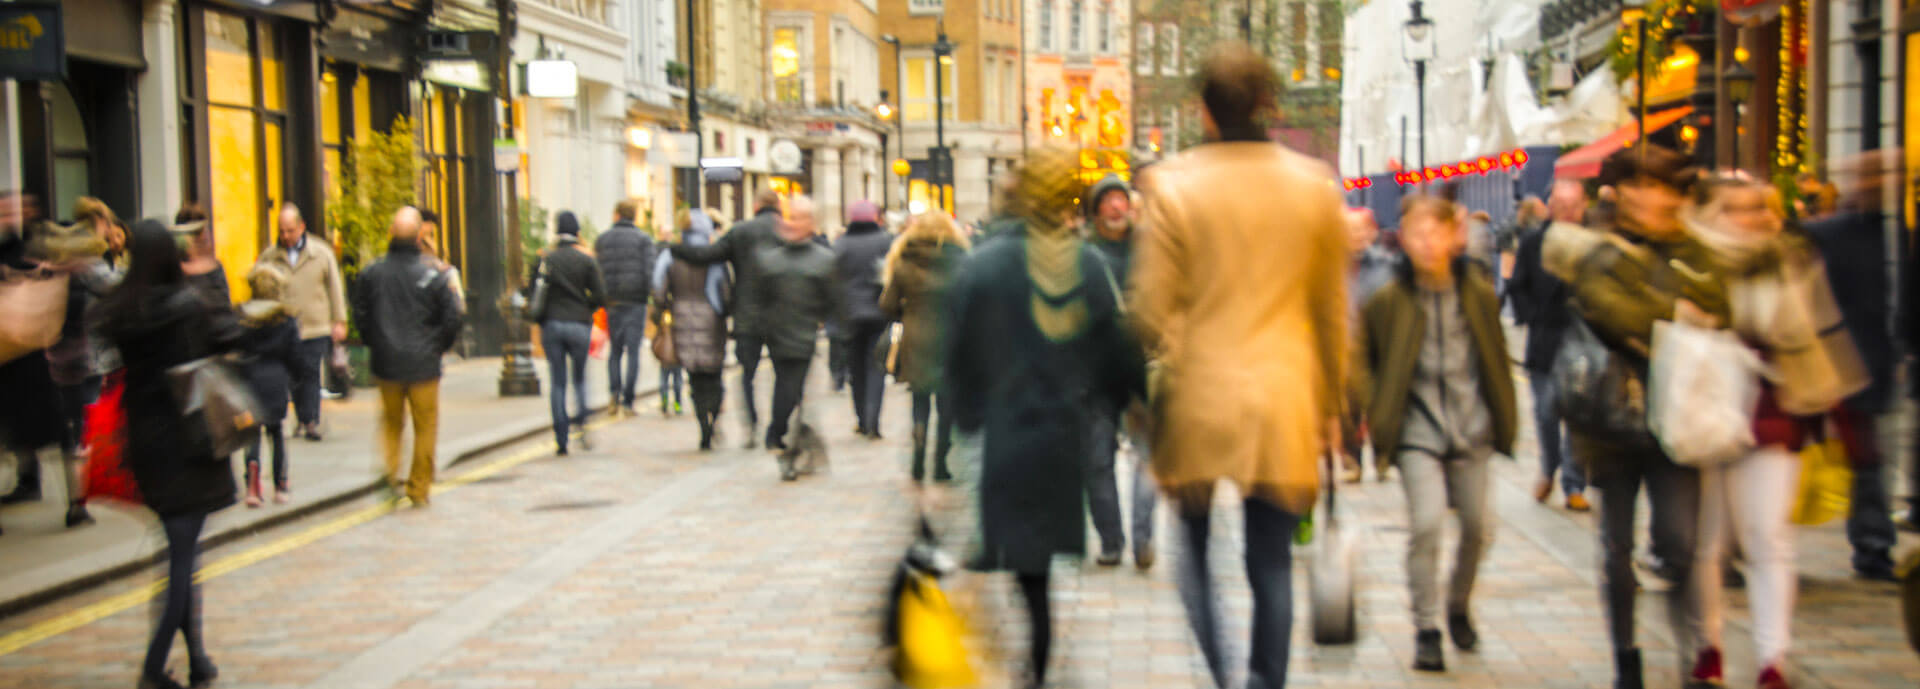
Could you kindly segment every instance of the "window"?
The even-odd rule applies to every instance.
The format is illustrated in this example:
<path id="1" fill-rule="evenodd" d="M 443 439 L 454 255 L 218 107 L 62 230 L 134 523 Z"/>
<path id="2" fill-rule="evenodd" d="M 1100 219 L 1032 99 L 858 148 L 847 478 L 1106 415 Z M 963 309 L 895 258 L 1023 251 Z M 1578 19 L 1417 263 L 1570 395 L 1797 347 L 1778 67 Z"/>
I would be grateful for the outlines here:
<path id="1" fill-rule="evenodd" d="M 1053 0 L 1040 0 L 1038 13 L 1039 15 L 1037 25 L 1039 49 L 1043 52 L 1050 52 L 1054 50 L 1054 16 L 1056 8 Z"/>
<path id="2" fill-rule="evenodd" d="M 777 103 L 793 105 L 806 103 L 804 64 L 803 53 L 805 46 L 801 27 L 774 27 L 770 50 L 770 70 L 773 81 L 773 100 Z"/>
<path id="3" fill-rule="evenodd" d="M 1008 57 L 1005 62 L 1007 80 L 1003 85 L 1004 97 L 1002 101 L 1002 124 L 1014 124 L 1019 122 L 1020 102 L 1024 95 L 1020 78 L 1021 72 L 1017 58 Z"/>
<path id="4" fill-rule="evenodd" d="M 1154 40 L 1154 24 L 1143 23 L 1136 26 L 1136 45 L 1134 54 L 1136 73 L 1140 75 L 1152 75 L 1155 67 Z"/>
<path id="5" fill-rule="evenodd" d="M 1177 24 L 1168 23 L 1162 25 L 1158 33 L 1164 58 L 1159 61 L 1162 76 L 1177 76 L 1181 73 L 1179 66 L 1181 61 L 1179 28 Z"/>
<path id="6" fill-rule="evenodd" d="M 726 149 L 725 147 L 726 139 L 724 132 L 719 130 L 712 131 L 713 148 L 713 152 L 717 154 L 724 154 Z"/>
<path id="7" fill-rule="evenodd" d="M 745 155 L 749 157 L 756 155 L 756 140 L 752 138 L 745 139 Z"/>
<path id="8" fill-rule="evenodd" d="M 1073 53 L 1080 53 L 1084 51 L 1085 45 L 1084 17 L 1085 13 L 1085 0 L 1071 0 L 1069 7 L 1069 13 L 1067 29 L 1068 33 L 1068 52 Z"/>
<path id="9" fill-rule="evenodd" d="M 932 121 L 934 117 L 935 94 L 934 87 L 936 79 L 933 69 L 935 61 L 932 55 L 924 53 L 918 56 L 905 57 L 905 93 L 902 99 L 902 115 L 906 121 Z M 957 89 L 954 64 L 950 61 L 941 65 L 940 84 L 944 103 L 944 117 L 951 122 L 957 114 Z"/>
<path id="10" fill-rule="evenodd" d="M 1102 54 L 1112 53 L 1112 6 L 1110 2 L 1102 2 L 1099 12 L 1097 49 Z"/>
<path id="11" fill-rule="evenodd" d="M 204 118 L 207 158 L 207 188 L 190 192 L 207 202 L 213 215 L 215 256 L 225 265 L 252 265 L 269 235 L 270 221 L 285 198 L 287 97 L 279 29 L 269 21 L 201 9 L 196 18 L 204 34 L 203 70 L 190 75 L 194 83 L 184 90 L 186 112 Z M 250 295 L 243 270 L 228 272 L 229 287 L 234 299 L 244 300 Z M 196 127 L 183 127 L 183 135 L 192 136 Z M 190 139 L 183 141 L 183 150 L 194 150 Z"/>
<path id="12" fill-rule="evenodd" d="M 989 57 L 986 62 L 985 82 L 982 88 L 986 102 L 986 106 L 982 119 L 988 122 L 995 122 L 998 117 L 998 112 L 1000 95 L 999 84 L 1001 74 L 1000 69 L 1000 64 L 997 58 Z"/>
<path id="13" fill-rule="evenodd" d="M 1303 2 L 1291 2 L 1287 9 L 1291 22 L 1289 46 L 1290 62 L 1288 66 L 1292 73 L 1292 79 L 1296 81 L 1306 78 L 1309 70 L 1309 43 L 1310 27 L 1307 15 L 1307 5 Z"/>
<path id="14" fill-rule="evenodd" d="M 1317 13 L 1321 23 L 1316 31 L 1316 38 L 1320 43 L 1321 52 L 1319 67 L 1323 75 L 1330 79 L 1337 79 L 1338 70 L 1342 69 L 1342 30 L 1337 22 L 1343 15 L 1338 5 L 1330 2 L 1321 2 L 1317 7 Z"/>

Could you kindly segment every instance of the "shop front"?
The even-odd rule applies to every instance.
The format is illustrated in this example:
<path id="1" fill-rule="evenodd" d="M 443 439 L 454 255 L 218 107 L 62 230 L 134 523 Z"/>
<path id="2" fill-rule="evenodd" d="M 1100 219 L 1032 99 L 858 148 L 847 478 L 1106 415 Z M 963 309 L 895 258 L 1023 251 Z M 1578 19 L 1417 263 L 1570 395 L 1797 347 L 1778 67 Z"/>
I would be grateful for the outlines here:
<path id="1" fill-rule="evenodd" d="M 17 82 L 14 114 L 20 126 L 20 188 L 41 202 L 46 217 L 62 221 L 70 220 L 77 198 L 98 197 L 122 217 L 137 217 L 145 210 L 139 202 L 140 176 L 137 99 L 133 96 L 137 81 L 147 68 L 142 33 L 142 3 L 137 0 L 66 0 L 57 5 L 64 18 L 66 78 Z M 44 29 L 41 35 L 28 37 L 32 42 L 55 40 Z"/>

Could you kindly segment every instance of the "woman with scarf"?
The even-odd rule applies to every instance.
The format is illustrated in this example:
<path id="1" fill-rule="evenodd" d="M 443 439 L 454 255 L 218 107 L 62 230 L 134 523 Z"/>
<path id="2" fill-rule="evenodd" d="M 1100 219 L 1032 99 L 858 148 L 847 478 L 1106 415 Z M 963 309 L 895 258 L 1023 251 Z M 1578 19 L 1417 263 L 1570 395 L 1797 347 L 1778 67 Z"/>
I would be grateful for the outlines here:
<path id="1" fill-rule="evenodd" d="M 683 260 L 675 260 L 670 252 L 661 251 L 652 272 L 656 324 L 663 313 L 671 315 L 670 327 L 658 336 L 672 338 L 675 357 L 691 379 L 693 403 L 700 428 L 700 450 L 710 451 L 724 392 L 722 381 L 727 331 L 726 315 L 731 289 L 725 265 L 717 264 L 701 267 Z M 681 210 L 676 220 L 681 242 L 691 246 L 705 246 L 713 242 L 714 223 L 707 212 Z"/>
<path id="2" fill-rule="evenodd" d="M 1805 442 L 1821 433 L 1824 417 L 1846 395 L 1866 386 L 1866 373 L 1844 329 L 1831 327 L 1841 322 L 1818 254 L 1802 236 L 1783 232 L 1783 220 L 1767 186 L 1743 177 L 1721 176 L 1699 182 L 1685 219 L 1688 234 L 1714 253 L 1725 269 L 1732 330 L 1778 369 L 1779 377 L 1764 382 L 1753 425 L 1755 448 L 1726 463 L 1701 466 L 1699 534 L 1692 572 L 1702 611 L 1705 644 L 1697 653 L 1689 678 L 1691 685 L 1725 686 L 1721 638 L 1724 614 L 1722 569 L 1729 535 L 1735 539 L 1745 557 L 1760 689 L 1785 689 L 1790 686 L 1783 674 L 1797 581 L 1794 564 L 1793 527 L 1789 520 L 1801 465 L 1797 452 Z M 1800 375 L 1809 356 L 1838 365 L 1812 377 Z M 1846 439 L 1849 420 L 1842 415 L 1835 417 Z"/>
<path id="3" fill-rule="evenodd" d="M 1011 571 L 1016 578 L 1032 624 L 1029 687 L 1044 686 L 1052 635 L 1048 596 L 1049 571 L 1055 555 L 1084 556 L 1084 471 L 1094 407 L 1125 408 L 1132 397 L 1145 395 L 1144 357 L 1122 328 L 1117 284 L 1102 258 L 1070 227 L 1086 185 L 1080 180 L 1077 154 L 1068 148 L 1036 150 L 1019 169 L 1018 211 L 1027 231 L 984 246 L 966 262 L 947 297 L 948 348 L 943 390 L 961 432 L 983 431 L 980 486 L 981 550 L 970 564 L 980 571 Z M 1100 399 L 1101 405 L 1087 405 L 1089 395 Z"/>

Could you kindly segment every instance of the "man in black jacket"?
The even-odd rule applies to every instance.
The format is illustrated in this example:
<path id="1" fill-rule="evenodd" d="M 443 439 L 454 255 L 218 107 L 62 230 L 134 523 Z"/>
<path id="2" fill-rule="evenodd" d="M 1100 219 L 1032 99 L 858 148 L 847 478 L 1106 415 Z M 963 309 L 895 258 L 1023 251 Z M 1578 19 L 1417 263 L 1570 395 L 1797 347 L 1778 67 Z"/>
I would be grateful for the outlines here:
<path id="1" fill-rule="evenodd" d="M 609 335 L 608 375 L 610 395 L 615 415 L 635 416 L 634 406 L 655 253 L 653 240 L 634 225 L 638 207 L 631 200 L 620 202 L 615 208 L 615 224 L 597 239 L 593 248 L 607 287 L 607 312 Z M 623 376 L 622 359 L 626 362 Z"/>
<path id="2" fill-rule="evenodd" d="M 791 418 L 800 403 L 821 326 L 833 316 L 841 297 L 835 286 L 835 257 L 832 251 L 814 242 L 815 224 L 813 203 L 806 197 L 797 196 L 790 199 L 787 217 L 779 226 L 778 244 L 761 250 L 758 260 L 762 272 L 758 277 L 758 300 L 763 309 L 763 331 L 776 374 L 771 416 L 765 435 L 768 450 L 787 450 L 787 433 Z"/>
<path id="3" fill-rule="evenodd" d="M 834 245 L 837 283 L 840 289 L 844 334 L 848 341 L 848 364 L 851 368 L 852 399 L 858 427 L 857 434 L 876 440 L 882 438 L 878 425 L 883 402 L 885 373 L 874 355 L 881 338 L 887 336 L 889 320 L 879 307 L 882 268 L 894 238 L 880 226 L 878 209 L 872 202 L 863 200 L 850 204 L 847 231 Z"/>
<path id="4" fill-rule="evenodd" d="M 1535 500 L 1543 503 L 1551 496 L 1555 474 L 1559 473 L 1567 507 L 1577 512 L 1591 509 L 1584 495 L 1586 482 L 1578 463 L 1570 461 L 1570 452 L 1555 405 L 1558 396 L 1551 370 L 1572 316 L 1568 306 L 1568 285 L 1546 271 L 1541 260 L 1547 227 L 1554 222 L 1580 223 L 1587 209 L 1585 189 L 1577 182 L 1563 181 L 1555 185 L 1550 196 L 1548 221 L 1522 234 L 1511 278 L 1505 286 L 1518 323 L 1528 326 L 1524 365 L 1531 385 L 1542 472 L 1534 487 Z"/>
<path id="5" fill-rule="evenodd" d="M 451 349 L 460 331 L 460 307 L 442 272 L 424 258 L 418 244 L 422 219 L 419 210 L 408 206 L 395 214 L 390 227 L 391 241 L 388 254 L 360 272 L 352 301 L 352 315 L 371 354 L 371 366 L 381 397 L 380 431 L 389 489 L 397 493 L 403 489 L 399 477 L 400 439 L 409 411 L 415 431 L 412 464 L 403 492 L 417 506 L 426 506 L 435 473 L 439 384 L 442 355 Z"/>
<path id="6" fill-rule="evenodd" d="M 717 240 L 705 246 L 672 245 L 671 250 L 675 258 L 699 265 L 727 261 L 731 266 L 735 282 L 733 310 L 733 330 L 736 344 L 735 357 L 741 366 L 742 404 L 747 420 L 746 447 L 755 447 L 755 431 L 758 426 L 753 383 L 763 349 L 768 347 L 768 334 L 763 322 L 768 316 L 760 283 L 762 272 L 760 258 L 763 250 L 775 248 L 785 243 L 775 233 L 780 220 L 780 195 L 770 190 L 762 190 L 755 199 L 756 216 L 737 224 Z"/>

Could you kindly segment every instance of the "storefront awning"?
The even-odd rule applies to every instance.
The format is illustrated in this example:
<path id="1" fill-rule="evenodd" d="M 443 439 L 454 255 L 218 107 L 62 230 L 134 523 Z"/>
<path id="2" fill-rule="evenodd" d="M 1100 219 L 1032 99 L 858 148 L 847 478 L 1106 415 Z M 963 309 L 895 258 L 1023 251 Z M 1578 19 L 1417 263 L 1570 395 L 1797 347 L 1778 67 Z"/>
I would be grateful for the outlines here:
<path id="1" fill-rule="evenodd" d="M 1598 175 L 1603 161 L 1615 152 L 1633 143 L 1637 137 L 1639 128 L 1636 123 L 1630 123 L 1591 143 L 1562 155 L 1555 164 L 1555 177 L 1567 179 L 1587 179 Z M 1647 115 L 1645 122 L 1645 131 L 1650 134 L 1672 125 L 1693 111 L 1692 106 L 1683 106 Z"/>

